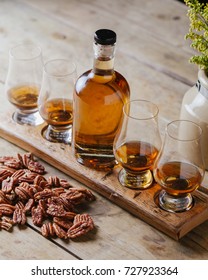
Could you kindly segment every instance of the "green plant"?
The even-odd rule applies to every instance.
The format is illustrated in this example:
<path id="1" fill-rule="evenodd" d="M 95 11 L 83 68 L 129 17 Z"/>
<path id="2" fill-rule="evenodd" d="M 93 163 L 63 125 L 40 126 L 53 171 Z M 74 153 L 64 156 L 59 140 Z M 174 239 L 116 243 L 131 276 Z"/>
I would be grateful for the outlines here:
<path id="1" fill-rule="evenodd" d="M 188 38 L 192 40 L 191 47 L 196 50 L 200 53 L 199 55 L 195 55 L 190 58 L 190 62 L 199 65 L 200 68 L 206 70 L 207 73 L 208 71 L 208 2 L 207 4 L 201 3 L 197 0 L 184 0 L 185 4 L 189 7 L 188 12 L 188 16 L 190 20 L 190 26 L 189 31 L 184 38 L 188 39 Z"/>

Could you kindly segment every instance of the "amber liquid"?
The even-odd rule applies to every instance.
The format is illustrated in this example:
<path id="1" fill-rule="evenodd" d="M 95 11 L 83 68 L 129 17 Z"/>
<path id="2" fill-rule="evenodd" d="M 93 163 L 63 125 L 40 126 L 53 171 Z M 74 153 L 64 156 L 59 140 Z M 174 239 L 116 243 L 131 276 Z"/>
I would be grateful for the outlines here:
<path id="1" fill-rule="evenodd" d="M 75 154 L 79 162 L 87 166 L 98 169 L 103 169 L 114 164 L 113 143 L 118 127 L 122 117 L 122 111 L 124 103 L 129 100 L 129 87 L 127 82 L 123 76 L 116 72 L 106 75 L 105 71 L 99 75 L 95 75 L 92 71 L 88 71 L 81 76 L 78 80 L 75 87 L 74 114 L 76 114 L 76 118 L 74 118 L 73 129 L 73 138 Z"/>
<path id="2" fill-rule="evenodd" d="M 39 89 L 37 86 L 23 85 L 21 86 L 15 87 L 10 89 L 7 93 L 9 101 L 20 110 L 25 111 L 32 111 L 36 109 L 37 109 L 37 102 L 39 93 Z"/>
<path id="3" fill-rule="evenodd" d="M 47 101 L 39 106 L 39 110 L 40 114 L 45 121 L 50 125 L 58 127 L 61 126 L 67 126 L 71 124 L 72 122 L 72 101 L 71 101 L 67 99 L 60 98 L 56 98 L 58 99 L 52 99 Z"/>
<path id="4" fill-rule="evenodd" d="M 152 169 L 153 164 L 156 157 L 158 153 L 158 151 L 154 146 L 150 144 L 145 142 L 135 141 L 131 141 L 123 144 L 115 150 L 115 154 L 116 158 L 123 168 L 125 168 L 127 172 L 132 173 L 136 173 L 150 169 Z"/>
<path id="5" fill-rule="evenodd" d="M 202 178 L 202 176 L 197 167 L 193 165 L 187 163 L 181 162 L 168 162 L 156 169 L 155 174 L 155 176 L 159 184 L 165 189 L 168 194 L 177 196 L 192 192 L 193 191 L 198 188 L 201 182 Z"/>

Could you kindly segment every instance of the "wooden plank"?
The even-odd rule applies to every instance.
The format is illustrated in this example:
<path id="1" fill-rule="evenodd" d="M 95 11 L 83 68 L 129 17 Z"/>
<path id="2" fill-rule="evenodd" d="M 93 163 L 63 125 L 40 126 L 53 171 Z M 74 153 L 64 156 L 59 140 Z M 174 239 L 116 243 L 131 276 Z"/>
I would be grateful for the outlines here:
<path id="1" fill-rule="evenodd" d="M 112 6 L 111 2 L 99 1 L 79 1 L 79 6 L 75 0 L 71 1 L 64 0 L 57 2 L 56 0 L 50 1 L 33 0 L 29 1 L 22 0 L 21 2 L 38 10 L 39 12 L 67 25 L 69 29 L 75 27 L 79 38 L 87 35 L 86 46 L 85 51 L 91 44 L 90 39 L 92 40 L 94 31 L 100 28 L 112 28 L 117 32 L 118 36 L 119 51 L 128 56 L 135 59 L 140 63 L 150 67 L 166 74 L 189 85 L 193 84 L 197 78 L 197 67 L 191 66 L 188 61 L 193 52 L 189 47 L 183 48 L 182 46 L 189 44 L 185 42 L 184 37 L 188 29 L 188 19 L 186 19 L 186 6 L 171 0 L 165 1 L 161 8 L 161 1 L 136 1 L 125 2 L 124 0 L 120 1 L 114 1 Z M 177 11 L 176 15 L 181 19 L 177 22 L 173 19 L 175 12 L 172 11 Z M 64 29 L 57 32 L 67 38 L 67 34 L 64 33 Z M 128 7 L 129 15 L 126 15 L 126 5 L 131 5 Z M 117 68 L 123 70 L 123 63 Z"/>
<path id="2" fill-rule="evenodd" d="M 57 246 L 56 242 L 51 242 L 30 228 L 25 226 L 26 227 L 14 227 L 12 232 L 8 232 L 4 230 L 0 231 L 1 242 L 0 243 L 0 260 L 23 260 L 27 259 L 45 260 L 43 259 L 52 260 L 78 260 L 75 256 L 68 251 L 62 249 L 61 246 Z"/>
<path id="3" fill-rule="evenodd" d="M 208 197 L 206 194 L 197 191 L 195 194 L 195 204 L 192 209 L 184 213 L 176 214 L 168 213 L 159 208 L 155 202 L 155 198 L 160 188 L 157 184 L 146 191 L 138 192 L 127 188 L 123 188 L 119 183 L 117 178 L 120 167 L 116 166 L 109 175 L 104 172 L 100 172 L 93 170 L 81 165 L 77 162 L 72 154 L 71 147 L 68 145 L 51 143 L 42 138 L 41 131 L 45 124 L 37 127 L 21 126 L 13 122 L 11 112 L 5 112 L 3 116 L 0 113 L 0 117 L 2 120 L 0 126 L 0 134 L 2 137 L 23 148 L 30 151 L 53 166 L 93 189 L 121 207 L 177 240 L 184 236 L 188 232 L 203 222 L 208 219 Z"/>

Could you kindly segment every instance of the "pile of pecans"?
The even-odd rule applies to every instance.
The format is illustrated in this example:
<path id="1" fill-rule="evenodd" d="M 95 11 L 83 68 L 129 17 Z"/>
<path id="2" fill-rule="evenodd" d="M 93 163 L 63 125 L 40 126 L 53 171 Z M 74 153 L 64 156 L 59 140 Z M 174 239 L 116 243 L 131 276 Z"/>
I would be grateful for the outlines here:
<path id="1" fill-rule="evenodd" d="M 27 153 L 22 155 L 18 154 L 16 157 L 10 156 L 4 156 L 0 157 L 0 228 L 11 232 L 13 225 L 25 225 L 27 221 L 27 216 L 32 216 L 33 225 L 40 227 L 42 235 L 46 237 L 57 237 L 65 239 L 70 238 L 75 238 L 84 235 L 95 227 L 91 216 L 85 213 L 81 214 L 77 213 L 76 206 L 84 203 L 94 201 L 95 197 L 90 190 L 83 188 L 76 188 L 71 186 L 67 180 L 58 178 L 57 176 L 44 177 L 45 171 L 44 166 L 35 159 L 31 153 Z"/>

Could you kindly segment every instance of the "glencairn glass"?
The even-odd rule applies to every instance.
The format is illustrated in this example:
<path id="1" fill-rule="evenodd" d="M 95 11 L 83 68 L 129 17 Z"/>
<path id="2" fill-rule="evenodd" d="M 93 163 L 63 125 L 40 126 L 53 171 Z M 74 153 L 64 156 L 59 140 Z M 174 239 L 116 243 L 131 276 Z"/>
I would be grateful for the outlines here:
<path id="1" fill-rule="evenodd" d="M 177 120 L 169 123 L 167 126 L 162 148 L 155 162 L 154 171 L 154 177 L 158 184 L 162 187 L 162 191 L 160 191 L 158 199 L 160 208 L 170 212 L 182 212 L 188 210 L 193 206 L 194 202 L 193 196 L 190 194 L 199 187 L 204 175 L 204 165 L 201 150 L 201 140 L 202 128 L 193 122 L 185 120 Z"/>
<path id="2" fill-rule="evenodd" d="M 22 43 L 11 48 L 9 52 L 9 67 L 7 76 L 5 84 L 5 89 L 9 102 L 17 108 L 13 115 L 13 119 L 17 124 L 38 125 L 43 123 L 43 119 L 39 115 L 37 102 L 39 94 L 40 87 L 42 76 L 43 63 L 42 62 L 42 55 L 41 48 L 35 44 L 31 43 Z"/>
<path id="3" fill-rule="evenodd" d="M 157 119 L 159 111 L 157 106 L 152 102 L 145 100 L 132 100 L 124 105 L 123 110 L 123 121 L 120 126 L 114 141 L 114 154 L 117 161 L 122 167 L 121 171 L 119 172 L 118 179 L 123 186 L 135 189 L 144 189 L 150 187 L 153 181 L 153 177 L 151 171 L 156 157 L 161 146 L 161 141 Z"/>
<path id="4" fill-rule="evenodd" d="M 38 106 L 40 114 L 47 124 L 42 130 L 42 136 L 46 139 L 51 142 L 57 142 L 61 143 L 70 144 L 71 142 L 71 136 L 73 113 L 73 96 L 74 86 L 77 76 L 75 63 L 67 59 L 54 59 L 49 61 L 44 65 L 43 78 L 39 97 L 38 102 Z"/>

